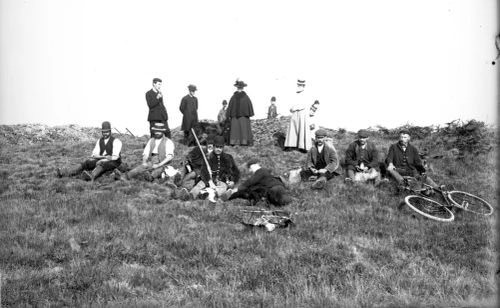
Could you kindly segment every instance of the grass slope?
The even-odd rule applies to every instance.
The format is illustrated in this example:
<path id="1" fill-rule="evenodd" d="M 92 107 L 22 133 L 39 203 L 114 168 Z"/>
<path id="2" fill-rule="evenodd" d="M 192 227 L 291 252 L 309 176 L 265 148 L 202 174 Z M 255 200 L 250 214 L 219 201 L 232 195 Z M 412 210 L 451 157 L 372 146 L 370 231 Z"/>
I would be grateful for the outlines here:
<path id="1" fill-rule="evenodd" d="M 59 179 L 54 177 L 54 167 L 79 162 L 91 152 L 94 142 L 57 142 L 29 145 L 3 144 L 0 150 L 0 237 L 1 302 L 2 306 L 82 306 L 139 307 L 164 306 L 241 307 L 266 306 L 313 307 L 354 307 L 495 306 L 497 278 L 495 274 L 498 249 L 494 229 L 498 211 L 491 217 L 485 218 L 459 212 L 454 222 L 446 224 L 428 220 L 413 214 L 406 206 L 399 206 L 404 196 L 397 196 L 389 185 L 378 188 L 368 185 L 346 186 L 340 178 L 332 179 L 324 191 L 311 191 L 307 182 L 293 187 L 294 202 L 285 208 L 294 213 L 295 226 L 270 232 L 241 225 L 238 220 L 247 202 L 240 200 L 212 205 L 200 200 L 185 202 L 170 199 L 168 187 L 140 181 L 116 182 L 105 176 L 94 185 L 74 178 Z M 455 160 L 447 157 L 434 161 L 433 179 L 482 196 L 496 206 L 496 156 L 491 153 Z M 282 174 L 303 164 L 306 155 L 296 152 L 283 152 L 269 141 L 250 147 L 227 147 L 242 166 L 249 157 L 259 155 L 264 165 Z M 132 166 L 138 163 L 146 138 L 123 137 L 125 161 Z M 353 136 L 345 132 L 334 138 L 336 148 L 342 155 Z M 393 141 L 374 137 L 383 154 Z M 177 144 L 175 163 L 179 161 L 188 148 Z M 250 176 L 243 169 L 243 178 Z"/>

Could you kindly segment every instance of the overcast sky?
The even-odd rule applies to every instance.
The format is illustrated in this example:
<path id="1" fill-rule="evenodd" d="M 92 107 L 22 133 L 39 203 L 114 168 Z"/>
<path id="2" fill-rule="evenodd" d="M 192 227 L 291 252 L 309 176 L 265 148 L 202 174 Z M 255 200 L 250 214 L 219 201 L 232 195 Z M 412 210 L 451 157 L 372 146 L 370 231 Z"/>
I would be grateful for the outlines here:
<path id="1" fill-rule="evenodd" d="M 152 77 L 162 78 L 164 98 L 172 128 L 181 124 L 180 101 L 190 83 L 197 85 L 200 119 L 215 119 L 223 99 L 228 100 L 234 91 L 234 81 L 239 78 L 248 84 L 246 90 L 253 103 L 257 118 L 265 118 L 271 95 L 277 97 L 278 113 L 288 116 L 297 78 L 306 79 L 308 94 L 319 100 L 318 121 L 323 127 L 354 130 L 379 125 L 391 128 L 408 123 L 419 125 L 441 124 L 456 119 L 476 119 L 496 124 L 498 67 L 490 64 L 497 54 L 494 42 L 498 29 L 497 0 L 442 0 L 268 1 L 188 1 L 0 0 L 0 124 L 39 123 L 51 125 L 78 124 L 84 126 L 98 126 L 106 119 L 121 131 L 126 127 L 136 134 L 146 133 L 148 128 L 145 92 L 151 88 Z"/>

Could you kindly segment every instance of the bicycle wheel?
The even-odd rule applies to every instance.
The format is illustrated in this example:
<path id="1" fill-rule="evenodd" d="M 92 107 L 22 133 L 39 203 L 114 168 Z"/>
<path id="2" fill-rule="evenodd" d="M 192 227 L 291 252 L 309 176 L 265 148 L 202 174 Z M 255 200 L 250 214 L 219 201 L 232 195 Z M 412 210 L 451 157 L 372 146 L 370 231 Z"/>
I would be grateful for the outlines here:
<path id="1" fill-rule="evenodd" d="M 428 218 L 439 221 L 446 222 L 450 222 L 454 220 L 454 214 L 447 208 L 436 201 L 431 199 L 420 196 L 414 195 L 410 195 L 405 198 L 405 202 L 411 209 L 420 214 Z"/>
<path id="2" fill-rule="evenodd" d="M 468 211 L 486 216 L 492 215 L 493 211 L 493 207 L 486 201 L 472 194 L 460 191 L 452 191 L 447 194 L 449 198 L 453 204 L 462 209 Z"/>

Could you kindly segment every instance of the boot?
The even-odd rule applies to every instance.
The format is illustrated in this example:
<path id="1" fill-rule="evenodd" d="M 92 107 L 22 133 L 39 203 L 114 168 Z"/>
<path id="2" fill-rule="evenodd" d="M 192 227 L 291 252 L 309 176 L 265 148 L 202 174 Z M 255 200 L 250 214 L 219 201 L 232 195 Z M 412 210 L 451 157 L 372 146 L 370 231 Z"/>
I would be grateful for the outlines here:
<path id="1" fill-rule="evenodd" d="M 82 172 L 83 170 L 83 168 L 81 164 L 66 168 L 58 168 L 56 169 L 56 173 L 58 177 L 67 177 L 76 175 Z"/>
<path id="2" fill-rule="evenodd" d="M 104 168 L 102 166 L 98 165 L 94 169 L 91 174 L 92 178 L 92 182 L 93 181 L 103 174 L 104 172 Z"/>

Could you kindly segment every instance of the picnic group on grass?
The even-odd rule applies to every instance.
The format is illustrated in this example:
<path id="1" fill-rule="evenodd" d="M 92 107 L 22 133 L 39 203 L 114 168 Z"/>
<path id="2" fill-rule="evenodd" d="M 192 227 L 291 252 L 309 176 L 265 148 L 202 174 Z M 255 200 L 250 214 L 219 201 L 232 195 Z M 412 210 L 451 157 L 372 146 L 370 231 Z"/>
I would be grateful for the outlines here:
<path id="1" fill-rule="evenodd" d="M 245 163 L 252 176 L 240 184 L 240 171 L 232 155 L 224 151 L 226 145 L 253 146 L 253 137 L 250 119 L 254 114 L 252 102 L 244 89 L 248 84 L 238 79 L 234 85 L 236 89 L 228 103 L 225 99 L 218 114 L 216 129 L 212 131 L 198 134 L 196 130 L 198 123 L 198 100 L 195 94 L 198 88 L 194 85 L 188 85 L 188 94 L 181 99 L 179 109 L 183 116 L 181 129 L 184 133 L 182 143 L 189 146 L 194 146 L 188 153 L 179 169 L 171 165 L 175 147 L 168 124 L 168 114 L 164 104 L 161 90 L 162 80 L 154 77 L 152 89 L 145 93 L 146 101 L 149 108 L 148 118 L 151 137 L 144 148 L 142 155 L 142 163 L 130 169 L 120 171 L 122 142 L 111 134 L 111 124 L 107 121 L 102 123 L 102 137 L 97 140 L 90 158 L 76 165 L 57 168 L 57 177 L 81 175 L 85 180 L 93 181 L 108 171 L 112 171 L 116 180 L 127 181 L 133 179 L 156 180 L 175 189 L 174 197 L 185 201 L 200 198 L 214 202 L 218 199 L 224 201 L 239 198 L 250 200 L 251 204 L 262 202 L 276 206 L 284 206 L 292 201 L 286 179 L 273 173 L 273 170 L 262 167 L 258 157 L 251 158 Z M 346 175 L 344 182 L 349 185 L 356 182 L 372 182 L 377 185 L 381 180 L 381 169 L 401 187 L 405 184 L 403 176 L 421 177 L 432 187 L 438 186 L 425 174 L 426 170 L 417 149 L 410 143 L 410 133 L 406 130 L 400 131 L 398 141 L 390 146 L 385 162 L 379 162 L 379 153 L 376 145 L 369 140 L 369 133 L 366 129 L 358 131 L 356 140 L 349 145 L 345 153 L 345 167 L 342 168 L 337 151 L 331 142 L 327 142 L 327 132 L 315 126 L 313 119 L 319 104 L 318 100 L 312 101 L 304 92 L 307 81 L 299 79 L 294 104 L 290 110 L 291 116 L 284 144 L 285 150 L 289 151 L 294 149 L 306 154 L 304 165 L 299 172 L 300 180 L 312 182 L 311 189 L 323 189 L 328 181 L 343 174 L 343 168 Z M 273 95 L 268 111 L 268 119 L 273 119 L 277 117 L 276 99 Z"/>

